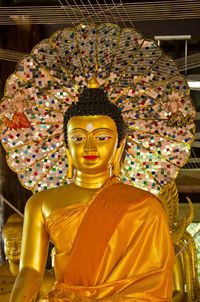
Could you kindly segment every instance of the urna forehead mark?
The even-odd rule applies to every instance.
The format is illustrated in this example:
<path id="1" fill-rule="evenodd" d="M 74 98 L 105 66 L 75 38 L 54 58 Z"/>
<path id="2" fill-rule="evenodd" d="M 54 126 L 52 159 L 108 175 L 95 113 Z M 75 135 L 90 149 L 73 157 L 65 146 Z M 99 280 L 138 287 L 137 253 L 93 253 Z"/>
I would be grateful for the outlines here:
<path id="1" fill-rule="evenodd" d="M 87 123 L 86 128 L 88 131 L 92 131 L 94 128 L 94 127 L 92 123 Z"/>

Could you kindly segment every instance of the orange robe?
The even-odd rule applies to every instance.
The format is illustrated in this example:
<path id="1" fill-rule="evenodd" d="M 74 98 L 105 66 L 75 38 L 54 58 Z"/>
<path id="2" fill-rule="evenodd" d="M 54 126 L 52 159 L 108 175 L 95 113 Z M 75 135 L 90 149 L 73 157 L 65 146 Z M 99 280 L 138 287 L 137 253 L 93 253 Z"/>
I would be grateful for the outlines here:
<path id="1" fill-rule="evenodd" d="M 54 289 L 49 296 L 49 302 L 61 302 L 95 301 L 110 302 L 133 301 L 137 302 L 146 301 L 158 302 L 163 301 L 171 301 L 172 293 L 172 282 L 174 258 L 173 246 L 169 232 L 166 214 L 159 201 L 149 193 L 122 183 L 106 186 L 89 204 L 81 203 L 57 209 L 48 217 L 47 226 L 52 240 L 59 251 L 55 258 L 55 269 L 57 282 Z"/>

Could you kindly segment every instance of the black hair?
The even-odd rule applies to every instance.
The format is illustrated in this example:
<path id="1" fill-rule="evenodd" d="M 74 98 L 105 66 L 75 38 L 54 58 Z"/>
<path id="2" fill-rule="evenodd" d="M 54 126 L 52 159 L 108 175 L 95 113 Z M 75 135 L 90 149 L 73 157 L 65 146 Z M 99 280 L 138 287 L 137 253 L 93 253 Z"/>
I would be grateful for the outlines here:
<path id="1" fill-rule="evenodd" d="M 79 97 L 78 102 L 71 105 L 66 111 L 64 115 L 64 136 L 66 147 L 68 147 L 67 128 L 68 122 L 71 118 L 75 116 L 104 115 L 108 116 L 113 119 L 116 125 L 118 134 L 118 147 L 119 147 L 126 134 L 126 129 L 127 127 L 125 121 L 124 121 L 120 111 L 115 104 L 111 103 L 105 91 L 101 88 L 87 88 L 85 87 Z"/>

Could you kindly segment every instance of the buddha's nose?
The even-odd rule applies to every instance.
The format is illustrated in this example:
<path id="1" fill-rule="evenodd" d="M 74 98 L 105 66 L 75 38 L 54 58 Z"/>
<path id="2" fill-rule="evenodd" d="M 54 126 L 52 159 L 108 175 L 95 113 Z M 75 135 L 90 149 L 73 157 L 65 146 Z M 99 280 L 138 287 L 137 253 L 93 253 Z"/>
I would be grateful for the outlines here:
<path id="1" fill-rule="evenodd" d="M 96 151 L 96 147 L 95 143 L 94 138 L 89 135 L 88 135 L 84 148 L 84 150 L 88 152 L 89 151 Z"/>
<path id="2" fill-rule="evenodd" d="M 19 250 L 19 244 L 15 241 L 14 241 L 12 246 L 12 250 L 16 252 L 17 251 Z"/>

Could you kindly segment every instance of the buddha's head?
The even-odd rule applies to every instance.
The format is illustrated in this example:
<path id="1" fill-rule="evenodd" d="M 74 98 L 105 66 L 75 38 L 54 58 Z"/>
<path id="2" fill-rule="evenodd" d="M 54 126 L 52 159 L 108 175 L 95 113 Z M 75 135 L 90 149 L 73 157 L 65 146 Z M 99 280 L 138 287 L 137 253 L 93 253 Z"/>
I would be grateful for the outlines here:
<path id="1" fill-rule="evenodd" d="M 126 131 L 126 125 L 118 108 L 115 104 L 111 103 L 103 89 L 97 88 L 85 88 L 80 95 L 78 102 L 72 105 L 66 112 L 64 118 L 64 130 L 65 142 L 74 166 L 77 170 L 85 173 L 96 174 L 107 170 L 113 167 L 115 159 L 124 140 Z"/>
<path id="2" fill-rule="evenodd" d="M 10 262 L 19 263 L 20 257 L 21 247 L 22 233 L 23 223 L 23 219 L 20 215 L 16 214 L 12 214 L 8 219 L 4 225 L 2 234 L 4 243 L 4 250 L 6 257 L 6 259 Z"/>

